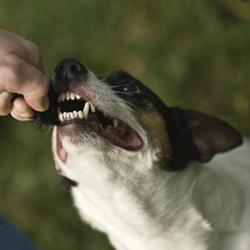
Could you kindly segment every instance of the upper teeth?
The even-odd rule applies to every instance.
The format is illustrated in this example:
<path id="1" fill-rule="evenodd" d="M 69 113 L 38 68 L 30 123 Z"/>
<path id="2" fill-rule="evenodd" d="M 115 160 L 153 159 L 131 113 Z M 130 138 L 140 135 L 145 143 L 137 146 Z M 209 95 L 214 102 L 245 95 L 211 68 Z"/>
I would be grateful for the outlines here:
<path id="1" fill-rule="evenodd" d="M 71 92 L 65 92 L 67 93 L 62 93 L 58 98 L 58 103 L 59 103 L 66 100 L 73 100 L 78 99 L 78 100 L 82 98 L 78 95 Z"/>
<path id="2" fill-rule="evenodd" d="M 96 112 L 96 108 L 92 103 L 88 102 L 86 102 L 78 95 L 70 92 L 68 92 L 61 94 L 58 98 L 58 103 L 68 100 L 66 101 L 78 99 L 76 100 L 82 99 L 83 102 L 85 102 L 83 110 L 74 110 L 71 112 L 61 112 L 60 106 L 58 109 L 58 117 L 61 122 L 67 121 L 75 119 L 88 119 L 89 113 L 94 113 Z M 112 121 L 113 124 L 112 124 L 115 129 L 116 127 L 116 130 L 119 126 L 119 120 L 115 118 Z M 107 128 L 113 127 L 111 125 L 108 125 Z M 99 125 L 102 127 L 102 124 Z"/>
<path id="3" fill-rule="evenodd" d="M 58 117 L 61 122 L 63 122 L 67 120 L 80 119 L 87 119 L 89 115 L 90 112 L 94 113 L 96 110 L 95 106 L 91 103 L 89 102 L 85 102 L 85 104 L 83 110 L 77 111 L 75 110 L 71 112 L 61 112 L 60 108 L 58 108 Z M 62 94 L 58 97 L 58 103 L 62 102 L 66 100 L 73 100 L 78 99 L 76 100 L 82 99 L 80 96 L 71 92 L 67 92 Z"/>

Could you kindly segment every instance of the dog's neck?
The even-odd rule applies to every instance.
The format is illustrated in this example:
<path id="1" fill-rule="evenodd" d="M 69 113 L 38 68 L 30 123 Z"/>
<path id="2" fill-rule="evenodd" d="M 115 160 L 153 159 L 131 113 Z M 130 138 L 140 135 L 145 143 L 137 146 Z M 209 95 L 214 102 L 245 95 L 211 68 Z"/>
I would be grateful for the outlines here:
<path id="1" fill-rule="evenodd" d="M 72 190 L 76 206 L 83 218 L 87 221 L 95 228 L 106 233 L 115 247 L 120 250 L 125 249 L 132 249 L 159 250 L 168 248 L 171 249 L 182 249 L 183 243 L 183 249 L 188 250 L 187 246 L 190 245 L 190 249 L 195 249 L 194 246 L 202 245 L 209 229 L 209 226 L 196 210 L 192 202 L 193 189 L 196 172 L 190 167 L 181 174 L 171 173 L 159 169 L 146 171 L 147 166 L 144 166 L 144 174 L 139 174 L 135 171 L 132 176 L 133 169 L 139 169 L 132 166 L 127 162 L 119 161 L 119 165 L 110 166 L 110 162 L 102 158 L 101 155 L 95 154 L 89 150 L 84 152 L 84 155 L 74 156 L 67 164 L 67 176 L 77 181 L 80 185 Z M 132 178 L 128 178 L 127 171 L 129 171 Z M 123 171 L 113 171 L 114 169 Z M 74 172 L 70 173 L 73 168 Z"/>

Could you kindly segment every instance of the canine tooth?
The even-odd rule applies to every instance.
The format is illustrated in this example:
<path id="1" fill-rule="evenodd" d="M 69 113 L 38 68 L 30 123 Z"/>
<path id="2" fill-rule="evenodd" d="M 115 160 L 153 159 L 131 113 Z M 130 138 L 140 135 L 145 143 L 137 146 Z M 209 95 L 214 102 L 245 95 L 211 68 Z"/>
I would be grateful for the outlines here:
<path id="1" fill-rule="evenodd" d="M 91 111 L 93 114 L 96 110 L 95 106 L 91 103 L 90 104 L 89 102 Z"/>
<path id="2" fill-rule="evenodd" d="M 86 102 L 83 110 L 83 114 L 86 120 L 88 118 L 89 108 L 89 104 L 90 103 Z"/>
<path id="3" fill-rule="evenodd" d="M 70 100 L 71 95 L 68 91 L 66 94 L 66 100 Z"/>
<path id="4" fill-rule="evenodd" d="M 63 122 L 64 121 L 63 114 L 61 113 L 59 113 L 59 117 L 58 115 L 60 121 Z"/>
<path id="5" fill-rule="evenodd" d="M 57 114 L 60 121 L 62 120 L 60 119 L 62 114 L 60 111 L 60 108 L 57 109 Z"/>
<path id="6" fill-rule="evenodd" d="M 77 111 L 73 111 L 73 118 L 77 118 L 78 114 L 78 112 Z"/>
<path id="7" fill-rule="evenodd" d="M 118 127 L 118 123 L 119 123 L 117 119 L 113 119 L 113 125 L 116 129 Z"/>
<path id="8" fill-rule="evenodd" d="M 64 93 L 62 94 L 58 97 L 58 102 L 61 102 L 65 100 L 65 94 Z"/>
<path id="9" fill-rule="evenodd" d="M 82 111 L 78 111 L 78 117 L 81 119 L 83 119 L 84 115 L 83 117 L 83 112 Z"/>
<path id="10" fill-rule="evenodd" d="M 71 100 L 75 100 L 75 96 L 76 97 L 74 93 L 72 93 L 71 92 L 70 97 Z"/>

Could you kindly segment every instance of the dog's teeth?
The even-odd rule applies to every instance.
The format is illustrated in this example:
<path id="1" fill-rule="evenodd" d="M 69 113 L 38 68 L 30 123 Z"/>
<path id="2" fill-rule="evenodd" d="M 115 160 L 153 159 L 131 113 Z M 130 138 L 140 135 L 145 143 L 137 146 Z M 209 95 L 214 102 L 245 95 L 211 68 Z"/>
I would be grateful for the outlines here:
<path id="1" fill-rule="evenodd" d="M 81 99 L 81 97 L 80 96 L 76 94 L 75 97 L 77 100 Z"/>
<path id="2" fill-rule="evenodd" d="M 88 117 L 89 111 L 89 107 L 90 107 L 88 102 L 86 102 L 83 110 L 83 114 L 85 119 L 89 118 Z"/>
<path id="3" fill-rule="evenodd" d="M 57 112 L 58 116 L 58 118 L 61 122 L 62 118 L 62 112 L 61 114 L 60 109 L 59 107 Z"/>
<path id="4" fill-rule="evenodd" d="M 113 119 L 113 125 L 116 129 L 117 128 L 119 123 L 117 119 Z"/>
<path id="5" fill-rule="evenodd" d="M 95 106 L 91 103 L 89 103 L 90 105 L 90 109 L 93 114 L 96 110 Z"/>
<path id="6" fill-rule="evenodd" d="M 58 97 L 58 103 L 59 103 L 65 100 L 65 94 L 64 93 L 62 94 Z"/>
<path id="7" fill-rule="evenodd" d="M 78 112 L 77 111 L 73 111 L 73 118 L 77 118 L 78 116 Z"/>
<path id="8" fill-rule="evenodd" d="M 74 119 L 74 117 L 73 112 L 69 112 L 69 115 L 70 119 Z"/>
<path id="9" fill-rule="evenodd" d="M 67 117 L 67 113 L 65 112 L 63 112 L 63 115 L 64 121 Z"/>
<path id="10" fill-rule="evenodd" d="M 78 117 L 81 119 L 83 119 L 84 115 L 83 117 L 83 112 L 82 111 L 78 111 Z"/>
<path id="11" fill-rule="evenodd" d="M 66 100 L 70 100 L 71 96 L 72 95 L 68 92 L 64 95 L 66 95 Z"/>
<path id="12" fill-rule="evenodd" d="M 71 100 L 75 100 L 76 97 L 74 93 L 70 93 L 70 98 Z"/>
<path id="13" fill-rule="evenodd" d="M 59 117 L 58 115 L 60 121 L 63 122 L 64 121 L 63 114 L 61 113 L 59 113 Z"/>

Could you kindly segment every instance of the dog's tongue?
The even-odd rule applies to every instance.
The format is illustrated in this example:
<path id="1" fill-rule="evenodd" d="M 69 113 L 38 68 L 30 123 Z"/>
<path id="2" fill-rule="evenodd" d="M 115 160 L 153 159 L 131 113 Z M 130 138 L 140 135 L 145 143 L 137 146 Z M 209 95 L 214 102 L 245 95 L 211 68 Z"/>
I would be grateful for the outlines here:
<path id="1" fill-rule="evenodd" d="M 67 153 L 64 149 L 62 144 L 60 136 L 58 132 L 58 130 L 57 128 L 56 135 L 56 146 L 57 154 L 62 161 L 65 162 L 67 159 Z"/>

